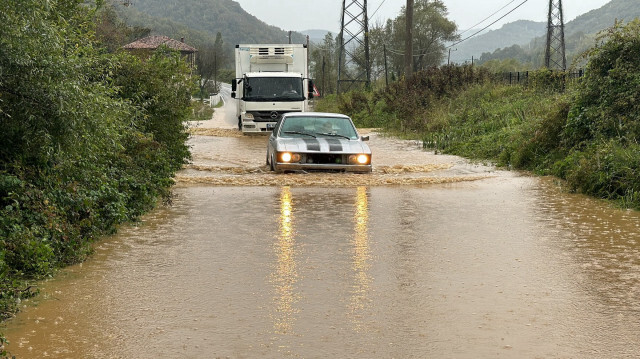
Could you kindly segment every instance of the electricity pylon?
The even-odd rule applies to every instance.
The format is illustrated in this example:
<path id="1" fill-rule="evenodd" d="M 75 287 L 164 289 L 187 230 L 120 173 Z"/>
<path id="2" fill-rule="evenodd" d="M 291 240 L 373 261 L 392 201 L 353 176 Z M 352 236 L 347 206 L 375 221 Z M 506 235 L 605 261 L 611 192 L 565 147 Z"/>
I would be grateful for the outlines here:
<path id="1" fill-rule="evenodd" d="M 566 64 L 565 43 L 562 0 L 549 0 L 548 23 L 545 56 L 545 66 L 549 69 L 566 71 Z"/>
<path id="2" fill-rule="evenodd" d="M 370 84 L 369 47 L 368 31 L 367 0 L 343 0 L 341 20 L 341 28 L 338 40 L 339 50 L 338 75 L 337 92 L 341 94 L 341 90 L 348 90 L 356 83 L 364 83 L 367 88 Z"/>

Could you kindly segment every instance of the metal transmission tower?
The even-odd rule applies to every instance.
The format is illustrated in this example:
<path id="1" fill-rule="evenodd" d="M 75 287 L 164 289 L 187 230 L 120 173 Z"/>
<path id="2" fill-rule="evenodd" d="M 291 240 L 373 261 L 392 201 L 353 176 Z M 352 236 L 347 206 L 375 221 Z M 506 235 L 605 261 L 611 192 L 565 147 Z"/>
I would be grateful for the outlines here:
<path id="1" fill-rule="evenodd" d="M 549 0 L 548 24 L 545 57 L 545 66 L 549 69 L 566 70 L 566 64 L 565 43 L 562 0 Z"/>
<path id="2" fill-rule="evenodd" d="M 368 28 L 367 0 L 343 0 L 341 22 L 341 28 L 338 41 L 339 49 L 338 75 L 337 92 L 341 94 L 341 90 L 348 90 L 356 83 L 364 83 L 367 88 L 370 84 L 370 72 Z"/>

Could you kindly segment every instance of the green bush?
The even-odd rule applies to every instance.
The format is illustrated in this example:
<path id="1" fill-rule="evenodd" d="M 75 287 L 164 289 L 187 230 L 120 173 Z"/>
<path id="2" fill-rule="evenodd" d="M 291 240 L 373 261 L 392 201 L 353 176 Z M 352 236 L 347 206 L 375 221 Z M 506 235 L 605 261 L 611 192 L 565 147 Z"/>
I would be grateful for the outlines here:
<path id="1" fill-rule="evenodd" d="M 640 181 L 638 181 L 638 173 L 640 173 L 640 146 L 636 144 L 632 145 L 622 145 L 613 139 L 605 143 L 594 143 L 580 151 L 574 151 L 562 161 L 558 161 L 558 172 L 562 172 L 573 190 L 578 192 L 587 193 L 600 198 L 617 201 L 628 207 L 640 209 Z"/>
<path id="2" fill-rule="evenodd" d="M 195 85 L 190 77 L 191 71 L 178 53 L 163 49 L 144 60 L 125 53 L 103 53 L 100 44 L 93 43 L 94 9 L 79 0 L 61 0 L 55 1 L 23 0 L 18 6 L 12 2 L 0 2 L 0 118 L 2 125 L 0 155 L 0 310 L 3 318 L 14 312 L 17 298 L 29 295 L 31 291 L 23 291 L 30 281 L 50 275 L 59 267 L 84 260 L 91 250 L 91 243 L 102 235 L 114 232 L 121 223 L 134 220 L 157 204 L 158 200 L 169 195 L 172 178 L 190 156 L 186 141 L 188 135 L 184 122 L 191 112 L 190 95 Z"/>
<path id="3" fill-rule="evenodd" d="M 379 94 L 374 92 L 359 92 L 354 91 L 339 95 L 330 95 L 325 98 L 316 101 L 315 110 L 320 112 L 341 113 L 349 115 L 353 120 L 355 125 L 360 128 L 379 128 L 384 126 L 393 120 L 394 114 L 387 110 L 387 106 L 384 100 L 379 98 Z"/>
<path id="4" fill-rule="evenodd" d="M 588 51 L 585 55 L 589 62 L 586 69 L 584 78 L 579 85 L 567 123 L 565 134 L 565 139 L 570 146 L 578 146 L 585 142 L 601 139 L 615 138 L 622 142 L 631 144 L 636 143 L 640 140 L 640 56 L 640 18 L 625 25 L 618 23 L 612 28 L 602 34 L 598 40 L 599 45 Z"/>

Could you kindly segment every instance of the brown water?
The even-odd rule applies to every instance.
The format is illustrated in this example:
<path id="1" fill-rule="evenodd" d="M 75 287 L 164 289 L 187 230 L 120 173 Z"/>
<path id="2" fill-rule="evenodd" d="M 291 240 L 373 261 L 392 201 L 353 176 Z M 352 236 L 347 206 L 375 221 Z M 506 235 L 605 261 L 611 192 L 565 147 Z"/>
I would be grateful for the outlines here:
<path id="1" fill-rule="evenodd" d="M 194 136 L 194 163 L 179 174 L 172 206 L 156 210 L 139 223 L 100 243 L 90 261 L 63 271 L 57 277 L 40 285 L 42 296 L 26 303 L 22 312 L 3 329 L 11 343 L 7 349 L 20 358 L 503 358 L 638 358 L 640 339 L 640 213 L 617 210 L 595 200 L 562 192 L 552 179 L 536 178 L 466 163 L 461 159 L 422 152 L 415 143 L 372 136 L 375 172 L 370 175 L 311 174 L 272 175 L 264 167 L 265 137 Z"/>

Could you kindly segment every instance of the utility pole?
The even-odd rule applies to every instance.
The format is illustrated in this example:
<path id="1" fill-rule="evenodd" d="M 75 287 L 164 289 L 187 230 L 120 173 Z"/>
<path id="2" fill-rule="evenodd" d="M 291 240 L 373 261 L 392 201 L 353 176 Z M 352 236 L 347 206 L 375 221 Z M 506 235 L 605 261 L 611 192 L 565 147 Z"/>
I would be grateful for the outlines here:
<path id="1" fill-rule="evenodd" d="M 545 66 L 549 69 L 566 71 L 566 64 L 565 42 L 564 29 L 562 0 L 549 0 L 548 20 L 546 46 L 545 53 Z"/>
<path id="2" fill-rule="evenodd" d="M 452 50 L 450 47 L 448 51 L 448 57 L 447 64 L 449 67 L 450 63 L 451 53 L 453 51 L 457 51 L 457 48 Z"/>
<path id="3" fill-rule="evenodd" d="M 387 57 L 386 44 L 383 44 L 384 56 L 384 60 L 385 78 L 385 85 L 388 89 L 388 74 Z"/>
<path id="4" fill-rule="evenodd" d="M 406 28 L 405 51 L 405 78 L 408 79 L 413 73 L 413 47 L 412 43 L 413 35 L 413 16 L 414 0 L 407 0 L 406 7 Z"/>
<path id="5" fill-rule="evenodd" d="M 348 90 L 356 83 L 363 83 L 366 87 L 370 86 L 369 31 L 368 27 L 367 0 L 343 0 L 341 20 L 341 28 L 338 38 L 339 51 L 337 93 L 340 94 L 342 90 Z"/>
<path id="6" fill-rule="evenodd" d="M 326 91 L 327 93 L 327 88 L 325 87 L 326 79 L 326 72 L 325 68 L 326 68 L 325 56 L 323 56 L 322 59 L 322 85 L 321 90 L 322 88 L 321 97 Z"/>

